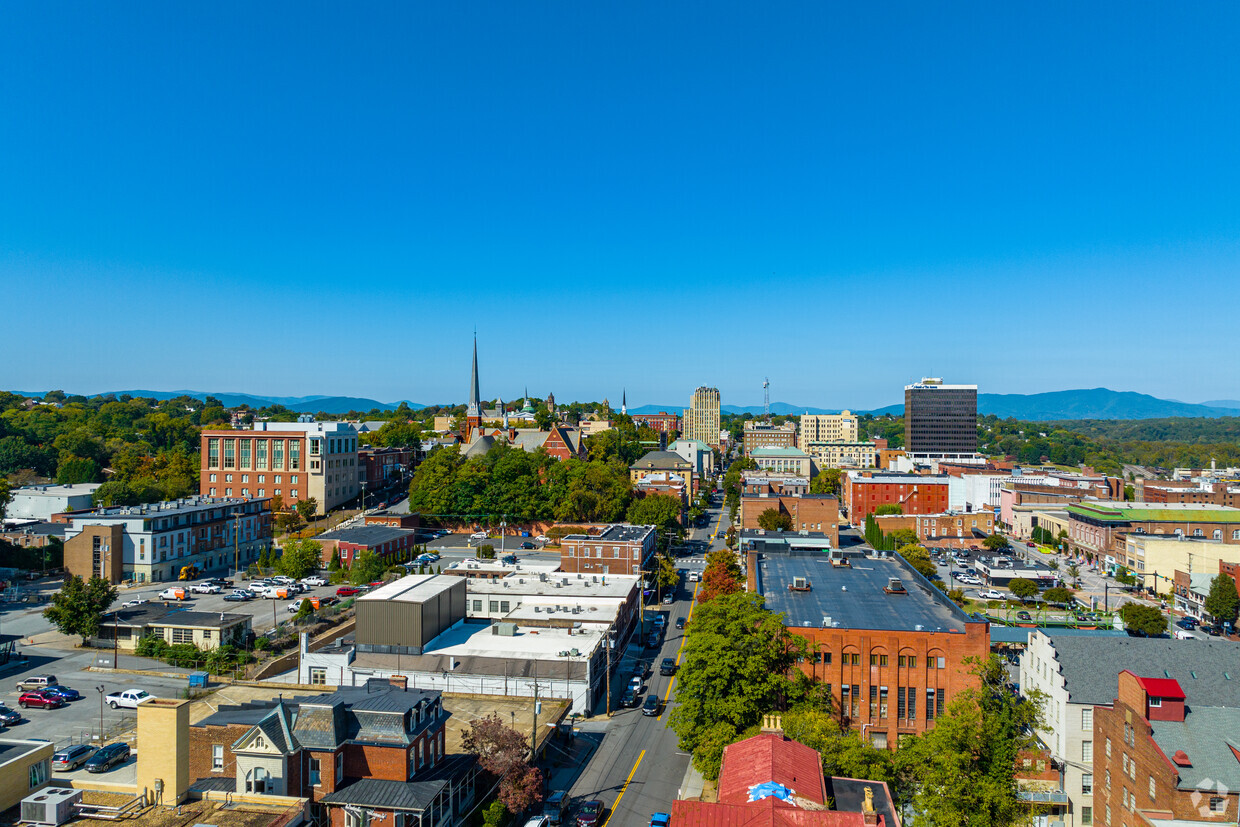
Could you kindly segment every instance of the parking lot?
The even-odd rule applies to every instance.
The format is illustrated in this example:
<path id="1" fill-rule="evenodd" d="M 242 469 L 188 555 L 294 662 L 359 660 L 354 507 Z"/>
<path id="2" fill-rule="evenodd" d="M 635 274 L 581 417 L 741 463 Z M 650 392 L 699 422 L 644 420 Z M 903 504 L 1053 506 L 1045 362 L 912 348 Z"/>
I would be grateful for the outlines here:
<path id="1" fill-rule="evenodd" d="M 153 605 L 167 605 L 193 611 L 219 613 L 248 614 L 252 616 L 253 629 L 257 632 L 271 629 L 279 622 L 287 620 L 291 615 L 287 608 L 290 603 L 312 596 L 323 598 L 335 598 L 338 585 L 317 586 L 294 597 L 270 599 L 259 597 L 243 602 L 233 602 L 225 600 L 226 595 L 232 588 L 223 589 L 220 594 L 200 594 L 188 593 L 185 600 L 162 601 L 158 599 L 158 594 L 170 585 L 184 585 L 188 588 L 189 584 L 154 583 L 142 588 L 126 589 L 120 593 L 113 608 L 119 608 L 126 602 L 143 598 Z M 235 581 L 235 588 L 246 589 L 249 581 Z"/>

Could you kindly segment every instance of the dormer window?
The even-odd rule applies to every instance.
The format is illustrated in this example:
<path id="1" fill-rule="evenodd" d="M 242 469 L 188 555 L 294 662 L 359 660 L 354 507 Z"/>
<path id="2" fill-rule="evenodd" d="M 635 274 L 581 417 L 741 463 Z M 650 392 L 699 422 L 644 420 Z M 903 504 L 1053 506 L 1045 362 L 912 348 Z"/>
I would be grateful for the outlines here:
<path id="1" fill-rule="evenodd" d="M 1162 706 L 1162 698 L 1158 697 L 1150 697 L 1148 700 L 1148 705 L 1152 708 L 1158 708 Z"/>

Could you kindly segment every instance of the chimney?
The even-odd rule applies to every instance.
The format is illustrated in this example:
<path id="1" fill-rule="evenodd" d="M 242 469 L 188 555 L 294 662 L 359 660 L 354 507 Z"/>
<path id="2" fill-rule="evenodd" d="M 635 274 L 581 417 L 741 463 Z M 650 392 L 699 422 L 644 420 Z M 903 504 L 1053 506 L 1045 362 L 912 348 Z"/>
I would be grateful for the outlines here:
<path id="1" fill-rule="evenodd" d="M 392 687 L 407 691 L 408 685 L 408 677 L 404 675 L 393 675 L 388 678 L 389 683 Z"/>

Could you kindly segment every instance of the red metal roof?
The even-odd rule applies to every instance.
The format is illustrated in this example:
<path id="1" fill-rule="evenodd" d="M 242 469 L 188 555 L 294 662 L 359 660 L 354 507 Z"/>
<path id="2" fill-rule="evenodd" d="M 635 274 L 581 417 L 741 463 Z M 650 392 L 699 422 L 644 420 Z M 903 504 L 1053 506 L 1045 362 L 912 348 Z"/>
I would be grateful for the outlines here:
<path id="1" fill-rule="evenodd" d="M 1179 700 L 1184 700 L 1186 696 L 1177 680 L 1169 678 L 1158 678 L 1136 677 L 1137 681 L 1145 691 L 1149 697 Z"/>
<path id="2" fill-rule="evenodd" d="M 826 787 L 819 754 L 812 748 L 774 733 L 765 733 L 730 745 L 724 749 L 718 787 L 719 803 L 742 804 L 749 802 L 750 789 L 756 785 L 773 781 L 792 789 L 796 796 L 820 805 L 826 802 Z M 785 809 L 795 806 L 778 799 L 769 799 Z"/>
<path id="3" fill-rule="evenodd" d="M 865 827 L 862 813 L 821 810 L 810 811 L 782 806 L 778 799 L 768 799 L 759 802 L 742 804 L 707 803 L 703 802 L 678 800 L 673 802 L 670 827 Z"/>

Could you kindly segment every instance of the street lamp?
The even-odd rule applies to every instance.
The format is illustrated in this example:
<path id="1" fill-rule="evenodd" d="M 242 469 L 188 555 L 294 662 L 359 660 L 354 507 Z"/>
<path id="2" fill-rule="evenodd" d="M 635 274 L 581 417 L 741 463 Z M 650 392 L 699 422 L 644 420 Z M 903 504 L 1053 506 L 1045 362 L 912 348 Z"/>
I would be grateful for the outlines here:
<path id="1" fill-rule="evenodd" d="M 99 694 L 100 706 L 100 726 L 98 739 L 101 745 L 104 738 L 104 704 L 105 688 L 102 684 L 95 687 Z"/>

